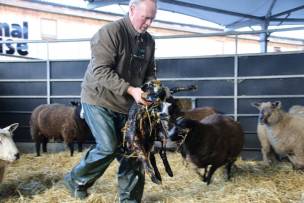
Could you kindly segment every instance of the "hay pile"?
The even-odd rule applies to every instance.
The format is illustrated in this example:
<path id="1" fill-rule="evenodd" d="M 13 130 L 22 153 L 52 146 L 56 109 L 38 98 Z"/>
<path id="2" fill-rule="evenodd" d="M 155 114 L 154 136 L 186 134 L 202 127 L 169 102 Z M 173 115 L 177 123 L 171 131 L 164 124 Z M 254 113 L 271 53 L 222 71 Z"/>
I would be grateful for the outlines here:
<path id="1" fill-rule="evenodd" d="M 211 203 L 239 203 L 254 202 L 259 203 L 300 202 L 304 202 L 304 174 L 300 171 L 294 171 L 289 163 L 280 163 L 274 167 L 270 167 L 264 166 L 261 162 L 245 161 L 237 161 L 238 168 L 233 169 L 234 175 L 232 180 L 228 182 L 223 179 L 223 170 L 217 170 L 213 177 L 212 183 L 208 186 L 200 180 L 199 176 L 194 171 L 191 167 L 184 165 L 180 155 L 171 152 L 168 157 L 174 173 L 174 177 L 170 178 L 165 172 L 161 163 L 158 163 L 163 179 L 163 184 L 160 186 L 152 183 L 147 176 L 143 202 L 188 203 L 206 202 Z M 70 197 L 68 191 L 64 188 L 62 179 L 65 173 L 69 171 L 80 159 L 82 154 L 78 153 L 74 157 L 70 157 L 68 152 L 60 152 L 62 153 L 44 154 L 40 157 L 37 157 L 33 154 L 23 154 L 20 160 L 13 164 L 8 169 L 4 181 L 0 186 L 0 202 L 14 203 L 19 202 L 35 202 L 40 203 L 47 202 L 51 203 L 76 202 L 80 202 Z M 94 203 L 107 203 L 118 202 L 118 197 L 116 188 L 117 182 L 116 177 L 117 163 L 115 160 L 106 172 L 89 191 L 91 195 L 83 202 Z"/>

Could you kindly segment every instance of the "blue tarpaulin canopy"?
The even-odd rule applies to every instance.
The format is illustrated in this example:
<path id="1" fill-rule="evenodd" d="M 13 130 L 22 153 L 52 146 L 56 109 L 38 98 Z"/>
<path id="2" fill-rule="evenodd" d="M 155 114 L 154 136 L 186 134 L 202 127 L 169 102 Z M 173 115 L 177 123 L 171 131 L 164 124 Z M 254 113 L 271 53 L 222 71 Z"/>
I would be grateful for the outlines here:
<path id="1" fill-rule="evenodd" d="M 258 25 L 293 25 L 297 24 L 304 25 L 304 0 L 226 0 L 228 1 L 220 0 L 193 0 L 189 1 L 185 0 L 158 0 L 159 9 L 183 14 L 216 23 L 230 29 Z M 93 8 L 107 6 L 107 5 L 116 4 L 127 5 L 129 1 L 121 0 L 89 0 L 89 7 Z"/>
<path id="2" fill-rule="evenodd" d="M 256 26 L 260 26 L 264 32 L 260 35 L 263 48 L 260 51 L 267 51 L 267 38 L 269 34 L 268 31 L 269 26 L 294 25 L 304 25 L 304 0 L 226 0 L 158 0 L 158 8 L 162 10 L 183 14 L 212 22 L 222 26 L 227 30 L 234 30 L 239 28 Z M 93 9 L 114 4 L 124 5 L 128 5 L 129 1 L 123 0 L 88 0 L 88 7 Z"/>

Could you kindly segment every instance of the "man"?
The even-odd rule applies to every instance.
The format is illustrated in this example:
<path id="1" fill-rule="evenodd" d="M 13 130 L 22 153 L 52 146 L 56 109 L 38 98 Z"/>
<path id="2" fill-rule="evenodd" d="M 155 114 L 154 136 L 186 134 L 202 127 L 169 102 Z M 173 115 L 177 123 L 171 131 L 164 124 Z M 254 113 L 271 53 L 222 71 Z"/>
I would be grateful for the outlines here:
<path id="1" fill-rule="evenodd" d="M 147 106 L 147 102 L 141 96 L 143 92 L 140 87 L 142 84 L 155 78 L 155 74 L 154 53 L 155 43 L 151 36 L 147 31 L 156 15 L 157 5 L 156 0 L 131 0 L 129 4 L 129 14 L 123 18 L 102 27 L 93 37 L 91 41 L 91 46 L 92 56 L 82 83 L 81 100 L 85 119 L 88 124 L 97 144 L 90 148 L 79 164 L 74 167 L 71 172 L 64 177 L 65 186 L 69 189 L 73 197 L 83 199 L 88 196 L 87 189 L 100 177 L 115 158 L 119 160 L 120 164 L 118 172 L 119 195 L 121 202 L 140 202 L 143 194 L 144 180 L 144 170 L 141 163 L 134 158 L 127 158 L 122 156 L 121 147 L 123 137 L 121 130 L 127 119 L 127 114 L 130 107 L 134 101 Z"/>

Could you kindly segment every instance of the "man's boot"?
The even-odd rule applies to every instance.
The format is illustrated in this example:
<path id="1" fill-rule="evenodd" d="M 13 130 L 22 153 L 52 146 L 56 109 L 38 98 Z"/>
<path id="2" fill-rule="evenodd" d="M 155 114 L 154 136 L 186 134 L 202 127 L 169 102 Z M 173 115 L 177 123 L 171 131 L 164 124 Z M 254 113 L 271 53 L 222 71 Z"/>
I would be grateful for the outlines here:
<path id="1" fill-rule="evenodd" d="M 78 185 L 73 181 L 70 173 L 69 173 L 64 176 L 64 184 L 65 186 L 69 191 L 72 197 L 80 199 L 85 199 L 88 195 L 87 188 L 86 188 L 83 186 Z"/>

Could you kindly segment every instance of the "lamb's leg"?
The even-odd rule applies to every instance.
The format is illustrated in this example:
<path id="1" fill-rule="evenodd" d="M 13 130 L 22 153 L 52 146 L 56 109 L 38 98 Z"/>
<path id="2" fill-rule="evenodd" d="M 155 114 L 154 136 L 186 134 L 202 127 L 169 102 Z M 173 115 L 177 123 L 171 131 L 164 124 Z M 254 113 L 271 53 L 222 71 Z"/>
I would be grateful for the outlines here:
<path id="1" fill-rule="evenodd" d="M 38 156 L 40 156 L 40 147 L 41 141 L 40 140 L 36 140 L 35 142 L 36 154 Z"/>
<path id="2" fill-rule="evenodd" d="M 78 142 L 77 145 L 78 143 L 78 152 L 82 152 L 83 151 L 82 142 Z"/>
<path id="3" fill-rule="evenodd" d="M 261 145 L 261 150 L 263 158 L 264 163 L 268 165 L 275 162 L 276 158 L 275 160 L 274 152 L 272 148 L 268 139 L 266 126 L 262 124 L 258 124 L 257 129 L 257 135 Z"/>
<path id="4" fill-rule="evenodd" d="M 211 165 L 211 167 L 208 172 L 208 173 L 206 180 L 208 186 L 210 184 L 213 173 L 215 172 L 218 167 L 219 166 Z"/>
<path id="5" fill-rule="evenodd" d="M 161 181 L 162 181 L 160 172 L 159 171 L 157 167 L 156 161 L 154 153 L 150 153 L 150 158 L 149 156 L 151 164 L 154 170 L 155 175 L 158 180 Z"/>
<path id="6" fill-rule="evenodd" d="M 161 182 L 156 176 L 154 173 L 154 172 L 150 164 L 148 159 L 145 157 L 146 158 L 142 158 L 141 160 L 143 164 L 146 171 L 147 171 L 151 178 L 152 182 L 154 182 L 156 184 L 161 184 Z"/>
<path id="7" fill-rule="evenodd" d="M 67 145 L 70 151 L 70 156 L 73 156 L 74 150 L 74 142 L 69 142 L 71 143 L 67 143 Z"/>
<path id="8" fill-rule="evenodd" d="M 298 150 L 296 148 L 293 155 L 288 155 L 288 157 L 293 166 L 294 169 L 299 170 L 304 170 L 304 151 L 302 149 Z"/>
<path id="9" fill-rule="evenodd" d="M 203 179 L 204 182 L 207 182 L 207 176 L 208 170 L 208 166 L 209 165 L 205 166 L 204 170 Z"/>
<path id="10" fill-rule="evenodd" d="M 168 160 L 166 153 L 166 147 L 164 143 L 162 141 L 161 143 L 161 148 L 159 152 L 161 158 L 165 167 L 165 169 L 167 173 L 170 177 L 173 177 L 173 173 L 169 163 Z"/>
<path id="11" fill-rule="evenodd" d="M 48 138 L 44 137 L 42 139 L 42 150 L 45 154 L 47 152 L 47 148 Z"/>
<path id="12" fill-rule="evenodd" d="M 0 183 L 3 181 L 5 169 L 5 166 L 0 166 Z"/>
<path id="13" fill-rule="evenodd" d="M 227 180 L 230 180 L 231 176 L 231 169 L 235 161 L 236 160 L 231 160 L 233 161 L 230 161 L 225 165 L 225 169 Z"/>
<path id="14" fill-rule="evenodd" d="M 202 174 L 200 170 L 202 170 L 200 168 L 196 168 L 196 173 L 200 176 L 202 181 L 205 182 L 207 182 L 207 175 L 208 169 L 208 165 L 203 168 L 204 169 L 204 173 Z"/>

